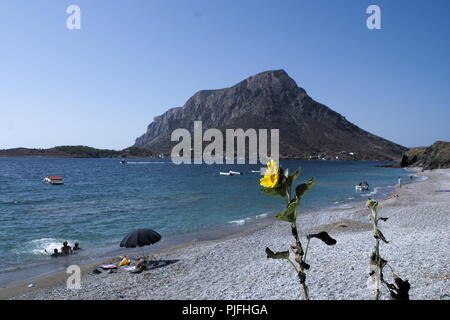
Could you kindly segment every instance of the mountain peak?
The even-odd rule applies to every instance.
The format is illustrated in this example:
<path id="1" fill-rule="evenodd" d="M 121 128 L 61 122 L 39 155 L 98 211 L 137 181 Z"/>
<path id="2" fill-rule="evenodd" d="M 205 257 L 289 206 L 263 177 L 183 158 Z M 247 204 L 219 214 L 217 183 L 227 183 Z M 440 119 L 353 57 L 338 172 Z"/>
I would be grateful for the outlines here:
<path id="1" fill-rule="evenodd" d="M 158 153 L 164 153 L 169 152 L 174 144 L 169 140 L 174 129 L 183 128 L 193 131 L 193 122 L 201 119 L 204 130 L 211 128 L 225 129 L 280 129 L 280 153 L 290 157 L 301 158 L 326 154 L 328 158 L 336 158 L 345 152 L 357 155 L 357 159 L 374 160 L 390 160 L 400 157 L 405 148 L 364 131 L 346 120 L 344 117 L 310 98 L 284 70 L 270 70 L 249 77 L 231 87 L 217 90 L 205 90 L 197 92 L 181 107 L 171 109 L 154 120 L 148 127 L 146 133 L 137 139 L 134 146 L 140 148 L 147 148 Z"/>
<path id="2" fill-rule="evenodd" d="M 289 76 L 285 70 L 281 69 L 277 70 L 271 70 L 259 73 L 255 75 L 249 77 L 240 83 L 246 83 L 248 88 L 263 87 L 282 87 L 286 89 L 293 89 L 298 88 L 297 83 Z"/>
<path id="3" fill-rule="evenodd" d="M 274 78 L 287 78 L 291 79 L 285 70 L 281 69 L 276 69 L 278 70 L 270 70 L 264 71 L 249 77 L 246 79 L 259 78 L 265 78 L 269 77 Z"/>

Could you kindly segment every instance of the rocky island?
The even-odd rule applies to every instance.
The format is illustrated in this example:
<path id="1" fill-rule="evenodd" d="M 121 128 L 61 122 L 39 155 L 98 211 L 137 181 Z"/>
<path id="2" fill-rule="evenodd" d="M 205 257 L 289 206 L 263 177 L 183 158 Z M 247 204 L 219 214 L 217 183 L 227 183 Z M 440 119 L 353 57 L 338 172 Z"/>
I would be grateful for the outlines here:
<path id="1" fill-rule="evenodd" d="M 214 90 L 202 90 L 193 95 L 183 106 L 170 109 L 162 115 L 155 117 L 153 122 L 149 125 L 145 134 L 135 140 L 134 147 L 152 150 L 153 152 L 169 154 L 176 142 L 171 142 L 171 134 L 175 129 L 184 128 L 193 132 L 193 121 L 202 121 L 204 130 L 214 128 L 224 131 L 226 129 L 280 129 L 280 158 L 302 159 L 349 160 L 379 160 L 384 161 L 399 160 L 406 148 L 372 134 L 347 121 L 345 117 L 312 99 L 284 70 L 274 70 L 260 73 L 250 77 L 229 88 Z"/>
<path id="2" fill-rule="evenodd" d="M 400 165 L 402 167 L 421 167 L 427 170 L 447 168 L 450 168 L 450 142 L 438 141 L 428 147 L 422 147 L 412 148 L 405 153 L 402 158 Z"/>

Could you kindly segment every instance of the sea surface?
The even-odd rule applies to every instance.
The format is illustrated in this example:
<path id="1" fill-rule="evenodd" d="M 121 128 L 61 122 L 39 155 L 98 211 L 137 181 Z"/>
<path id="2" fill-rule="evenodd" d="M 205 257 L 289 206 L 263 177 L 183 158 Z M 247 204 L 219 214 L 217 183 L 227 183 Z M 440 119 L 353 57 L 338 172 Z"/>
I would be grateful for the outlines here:
<path id="1" fill-rule="evenodd" d="M 260 175 L 249 171 L 261 169 L 261 165 L 176 165 L 167 159 L 132 159 L 126 165 L 115 159 L 0 158 L 0 287 L 65 268 L 69 264 L 85 262 L 119 253 L 119 241 L 129 232 L 137 228 L 151 228 L 161 233 L 165 244 L 203 239 L 224 234 L 240 228 L 273 218 L 273 214 L 279 212 L 284 204 L 283 200 L 261 194 L 259 183 Z M 401 169 L 376 167 L 384 163 L 375 162 L 326 161 L 281 161 L 281 165 L 292 173 L 299 166 L 303 170 L 297 182 L 303 182 L 314 176 L 316 184 L 305 196 L 301 204 L 300 210 L 308 211 L 326 208 L 345 208 L 355 202 L 365 201 L 368 197 L 381 198 L 391 194 L 399 176 L 407 183 L 409 173 Z M 74 257 L 50 258 L 48 252 L 61 247 L 62 240 L 68 240 L 71 245 L 77 241 L 84 250 Z M 64 186 L 45 185 L 42 181 L 46 175 L 58 175 L 64 177 Z M 367 192 L 355 192 L 355 184 L 363 181 L 369 182 L 371 189 Z M 219 171 L 241 171 L 244 175 L 220 176 Z"/>

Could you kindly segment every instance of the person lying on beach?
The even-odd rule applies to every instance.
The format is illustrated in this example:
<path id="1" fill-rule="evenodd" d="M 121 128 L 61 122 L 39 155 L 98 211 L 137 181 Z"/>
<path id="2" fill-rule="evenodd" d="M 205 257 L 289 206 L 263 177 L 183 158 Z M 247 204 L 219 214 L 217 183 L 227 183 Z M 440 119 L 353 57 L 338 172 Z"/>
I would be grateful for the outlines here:
<path id="1" fill-rule="evenodd" d="M 385 201 L 383 200 L 388 200 L 394 198 L 399 198 L 399 195 L 397 194 L 393 194 L 385 198 L 381 199 L 381 200 Z"/>
<path id="2" fill-rule="evenodd" d="M 72 248 L 68 245 L 68 241 L 64 241 L 63 243 L 63 247 L 61 247 L 61 250 L 62 254 L 67 255 L 73 253 L 73 252 Z"/>
<path id="3" fill-rule="evenodd" d="M 80 248 L 78 243 L 75 243 L 73 249 L 72 247 L 72 251 L 75 251 L 82 250 L 82 248 Z"/>

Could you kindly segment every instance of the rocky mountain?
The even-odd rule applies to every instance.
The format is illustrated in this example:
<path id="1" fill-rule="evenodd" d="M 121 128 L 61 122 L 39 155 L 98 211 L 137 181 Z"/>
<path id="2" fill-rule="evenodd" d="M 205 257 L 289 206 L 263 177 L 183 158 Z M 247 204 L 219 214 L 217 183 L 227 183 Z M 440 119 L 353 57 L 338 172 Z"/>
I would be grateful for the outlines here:
<path id="1" fill-rule="evenodd" d="M 401 162 L 401 167 L 413 166 L 416 167 L 422 167 L 427 170 L 429 169 L 450 168 L 450 142 L 441 141 L 437 141 L 432 145 L 428 147 L 423 147 L 413 148 L 404 153 Z"/>
<path id="2" fill-rule="evenodd" d="M 136 139 L 134 147 L 149 149 L 158 153 L 168 153 L 176 143 L 170 141 L 172 131 L 178 128 L 185 128 L 193 132 L 193 122 L 200 119 L 203 123 L 203 130 L 210 128 L 216 128 L 221 130 L 241 128 L 245 130 L 250 128 L 259 129 L 280 129 L 280 157 L 306 159 L 315 158 L 369 160 L 399 160 L 406 148 L 367 132 L 346 120 L 343 116 L 335 112 L 326 106 L 315 101 L 283 70 L 276 70 L 261 73 L 248 78 L 229 88 L 214 90 L 202 90 L 193 95 L 182 107 L 172 108 L 162 115 L 155 117 L 144 135 Z"/>

